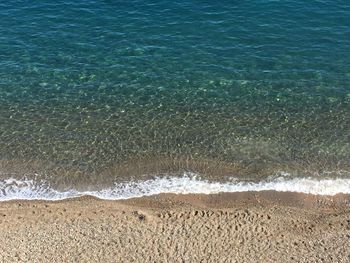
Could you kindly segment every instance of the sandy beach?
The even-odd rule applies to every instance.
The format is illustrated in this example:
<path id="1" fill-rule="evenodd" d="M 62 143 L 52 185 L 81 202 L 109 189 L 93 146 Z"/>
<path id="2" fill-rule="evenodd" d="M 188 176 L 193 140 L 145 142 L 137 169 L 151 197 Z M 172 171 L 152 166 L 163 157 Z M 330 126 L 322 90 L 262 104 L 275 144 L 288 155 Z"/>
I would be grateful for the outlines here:
<path id="1" fill-rule="evenodd" d="M 12 201 L 0 203 L 0 262 L 7 262 L 350 262 L 350 195 L 339 195 L 332 197 L 290 193 L 267 192 L 254 192 L 207 195 L 172 195 L 168 194 L 118 201 L 99 200 L 91 197 L 85 197 L 61 201 Z"/>

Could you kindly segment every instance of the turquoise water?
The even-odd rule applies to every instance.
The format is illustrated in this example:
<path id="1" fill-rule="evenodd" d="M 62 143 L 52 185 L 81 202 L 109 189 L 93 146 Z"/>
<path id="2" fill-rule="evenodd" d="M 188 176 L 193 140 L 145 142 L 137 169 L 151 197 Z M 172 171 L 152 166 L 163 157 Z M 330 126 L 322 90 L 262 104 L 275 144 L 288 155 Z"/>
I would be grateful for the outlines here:
<path id="1" fill-rule="evenodd" d="M 350 3 L 344 0 L 304 1 L 300 0 L 280 1 L 259 0 L 237 1 L 170 1 L 166 0 L 104 1 L 22 1 L 0 2 L 0 178 L 43 178 L 57 185 L 67 187 L 73 186 L 91 189 L 114 182 L 146 179 L 155 175 L 181 175 L 184 171 L 195 172 L 210 180 L 225 181 L 232 177 L 258 181 L 283 170 L 297 177 L 350 177 L 350 37 Z"/>

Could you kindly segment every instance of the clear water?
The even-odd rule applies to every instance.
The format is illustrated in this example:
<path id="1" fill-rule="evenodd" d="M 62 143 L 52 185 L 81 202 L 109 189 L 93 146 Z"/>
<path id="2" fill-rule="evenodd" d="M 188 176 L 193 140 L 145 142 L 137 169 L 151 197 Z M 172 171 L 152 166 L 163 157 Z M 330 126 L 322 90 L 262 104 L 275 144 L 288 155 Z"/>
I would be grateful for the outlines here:
<path id="1" fill-rule="evenodd" d="M 148 179 L 153 176 L 180 175 L 185 171 L 198 173 L 207 180 L 227 181 L 233 176 L 242 180 L 260 181 L 279 171 L 285 171 L 297 177 L 310 176 L 320 178 L 350 177 L 350 3 L 345 0 L 313 0 L 181 1 L 177 0 L 91 1 L 74 0 L 44 1 L 17 0 L 0 3 L 0 179 L 15 178 L 44 179 L 57 187 L 95 189 L 114 183 Z"/>

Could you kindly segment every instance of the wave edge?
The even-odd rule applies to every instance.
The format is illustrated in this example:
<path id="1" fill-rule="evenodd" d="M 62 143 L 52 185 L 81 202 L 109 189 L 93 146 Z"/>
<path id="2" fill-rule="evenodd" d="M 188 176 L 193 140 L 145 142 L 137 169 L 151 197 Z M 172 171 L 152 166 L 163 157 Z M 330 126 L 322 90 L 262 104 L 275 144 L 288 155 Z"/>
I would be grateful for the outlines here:
<path id="1" fill-rule="evenodd" d="M 124 183 L 115 183 L 113 187 L 97 191 L 79 191 L 74 189 L 63 191 L 59 191 L 51 187 L 47 182 L 28 179 L 17 180 L 12 178 L 0 180 L 0 201 L 19 200 L 60 200 L 84 196 L 93 196 L 101 199 L 112 200 L 119 200 L 160 194 L 164 193 L 183 194 L 214 194 L 224 192 L 230 193 L 235 192 L 262 191 L 296 192 L 317 195 L 326 195 L 333 196 L 337 194 L 350 194 L 350 179 L 340 178 L 331 179 L 299 178 L 289 178 L 287 174 L 281 174 L 277 177 L 256 183 L 250 182 L 243 182 L 236 178 L 232 178 L 231 182 L 210 182 L 206 180 L 202 180 L 198 175 L 191 173 L 187 173 L 180 177 L 158 177 L 150 180 Z"/>

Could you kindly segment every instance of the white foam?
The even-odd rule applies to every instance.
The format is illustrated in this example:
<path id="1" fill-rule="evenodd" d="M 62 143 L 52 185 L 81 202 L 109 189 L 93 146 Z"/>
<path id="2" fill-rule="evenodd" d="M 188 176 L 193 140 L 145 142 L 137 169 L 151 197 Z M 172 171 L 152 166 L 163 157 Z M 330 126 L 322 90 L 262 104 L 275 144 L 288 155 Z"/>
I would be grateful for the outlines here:
<path id="1" fill-rule="evenodd" d="M 58 200 L 88 195 L 97 197 L 102 199 L 115 200 L 154 195 L 162 193 L 189 194 L 189 193 L 198 194 L 210 194 L 222 192 L 234 192 L 257 191 L 272 190 L 284 192 L 296 192 L 320 195 L 335 195 L 341 193 L 350 194 L 350 179 L 339 178 L 337 179 L 322 179 L 318 180 L 314 178 L 289 178 L 289 176 L 283 175 L 273 179 L 256 183 L 239 182 L 237 179 L 227 183 L 211 182 L 206 180 L 202 180 L 194 174 L 186 174 L 182 177 L 166 177 L 143 181 L 117 184 L 110 188 L 99 191 L 84 191 L 80 192 L 74 189 L 67 191 L 57 191 L 44 182 L 38 182 L 31 180 L 18 180 L 12 179 L 0 180 L 0 201 L 19 199 L 34 200 L 40 199 L 43 200 Z"/>
<path id="2" fill-rule="evenodd" d="M 61 192 L 53 189 L 47 184 L 44 182 L 37 182 L 33 180 L 26 179 L 18 180 L 11 178 L 3 180 L 0 180 L 0 201 L 14 200 L 18 199 L 35 200 L 40 200 L 38 199 L 47 200 L 59 200 L 74 197 L 80 196 L 79 192 L 74 190 Z"/>

